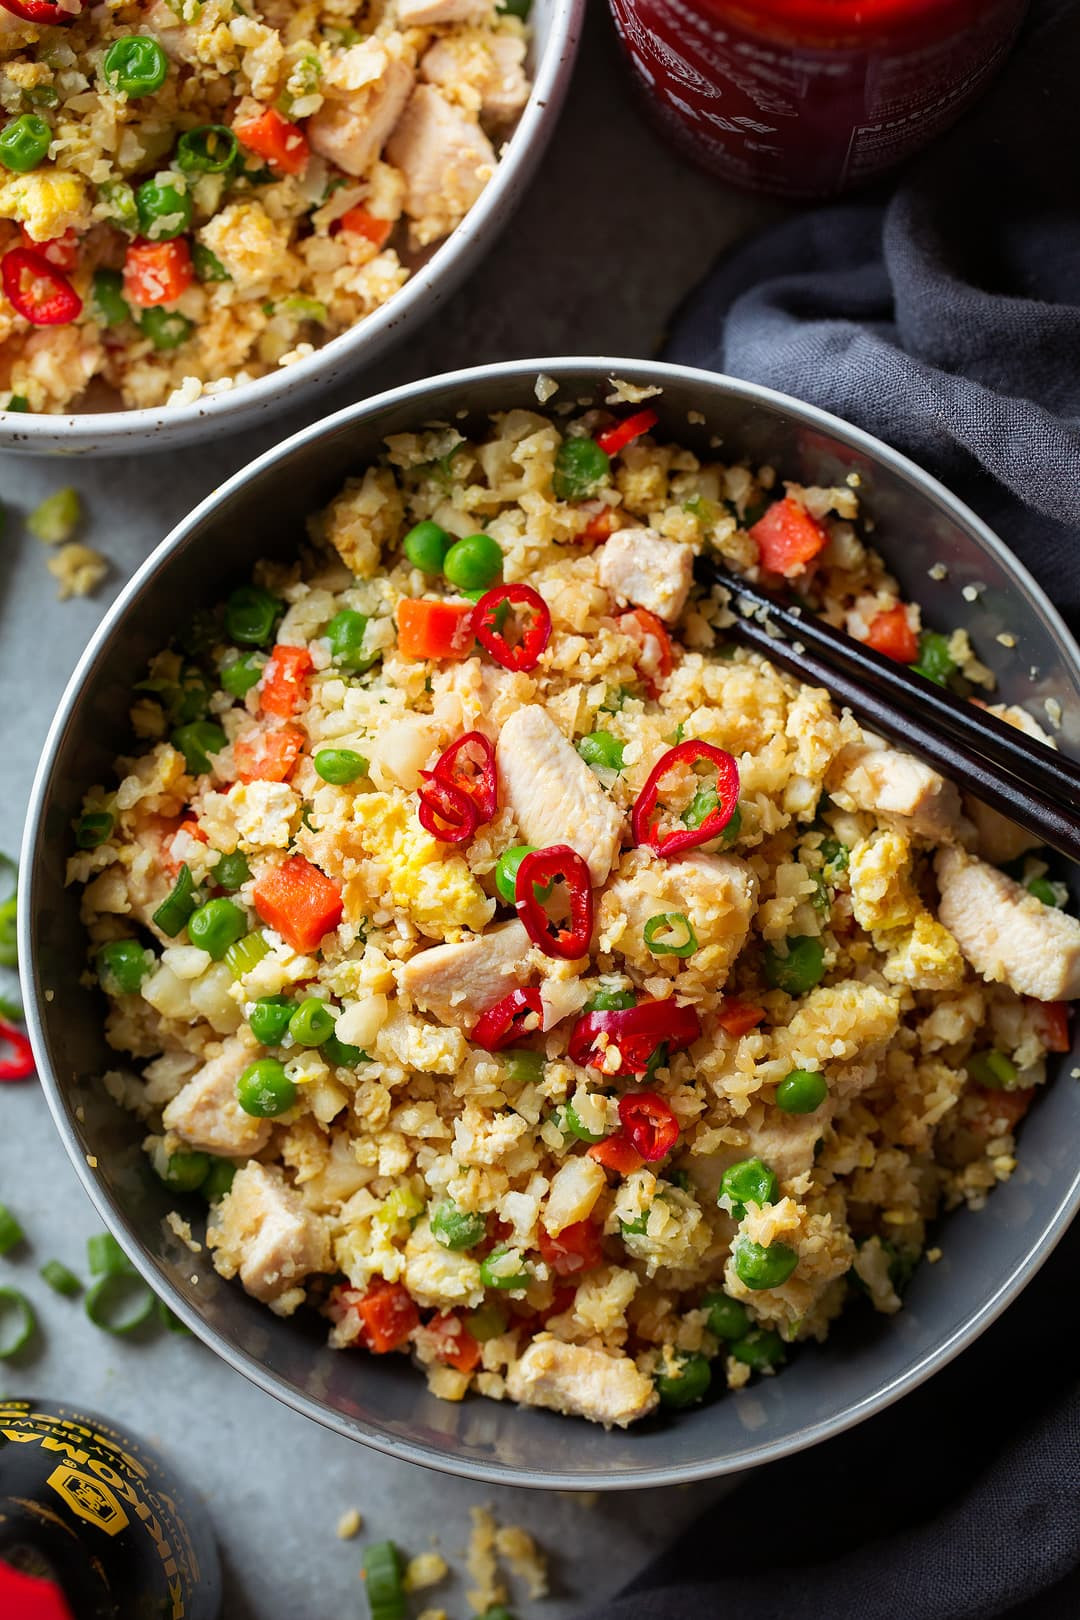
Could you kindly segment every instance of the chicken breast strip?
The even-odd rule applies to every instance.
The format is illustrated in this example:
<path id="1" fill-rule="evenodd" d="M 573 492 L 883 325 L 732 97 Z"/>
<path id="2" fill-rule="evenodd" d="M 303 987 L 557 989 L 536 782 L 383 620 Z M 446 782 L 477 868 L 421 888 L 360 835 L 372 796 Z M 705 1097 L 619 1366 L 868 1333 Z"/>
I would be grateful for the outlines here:
<path id="1" fill-rule="evenodd" d="M 587 863 L 594 886 L 605 882 L 615 861 L 623 833 L 624 819 L 593 773 L 542 706 L 530 704 L 513 713 L 503 726 L 497 744 L 497 765 L 506 801 L 512 810 L 525 841 L 539 848 L 565 843 L 575 850 Z"/>
<path id="2" fill-rule="evenodd" d="M 1016 993 L 1049 1002 L 1080 997 L 1080 920 L 1054 907 L 1046 905 L 995 868 L 954 847 L 940 851 L 934 863 L 940 890 L 939 918 L 956 939 L 965 958 L 985 980 L 1005 983 Z"/>

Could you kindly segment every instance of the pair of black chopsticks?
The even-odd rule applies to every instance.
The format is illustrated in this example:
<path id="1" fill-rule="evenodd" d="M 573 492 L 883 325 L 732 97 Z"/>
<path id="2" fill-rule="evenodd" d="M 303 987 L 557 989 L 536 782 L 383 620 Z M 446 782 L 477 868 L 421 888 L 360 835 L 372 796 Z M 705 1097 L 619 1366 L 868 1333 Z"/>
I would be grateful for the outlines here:
<path id="1" fill-rule="evenodd" d="M 710 557 L 700 555 L 695 561 L 695 577 L 706 586 L 720 586 L 730 594 L 735 623 L 724 631 L 806 682 L 823 686 L 885 737 L 923 756 L 953 781 L 1073 861 L 1080 860 L 1080 766 L 1009 724 L 884 656 L 821 619 L 728 572 Z"/>

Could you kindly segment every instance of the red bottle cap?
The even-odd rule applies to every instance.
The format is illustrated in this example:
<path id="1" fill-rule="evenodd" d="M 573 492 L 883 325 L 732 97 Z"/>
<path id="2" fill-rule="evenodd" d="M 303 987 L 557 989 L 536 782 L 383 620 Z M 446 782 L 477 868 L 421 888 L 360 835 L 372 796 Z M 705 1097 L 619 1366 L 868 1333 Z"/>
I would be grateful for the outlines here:
<path id="1" fill-rule="evenodd" d="M 61 1589 L 55 1582 L 22 1573 L 0 1560 L 0 1620 L 75 1620 Z"/>

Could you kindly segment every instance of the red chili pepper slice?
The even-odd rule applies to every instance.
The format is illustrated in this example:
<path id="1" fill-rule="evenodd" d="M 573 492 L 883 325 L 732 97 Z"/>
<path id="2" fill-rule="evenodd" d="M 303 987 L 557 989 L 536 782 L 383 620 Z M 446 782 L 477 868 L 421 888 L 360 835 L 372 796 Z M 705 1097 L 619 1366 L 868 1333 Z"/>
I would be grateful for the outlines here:
<path id="1" fill-rule="evenodd" d="M 701 1032 L 700 1018 L 694 1008 L 679 1006 L 669 999 L 643 1002 L 632 1008 L 590 1012 L 578 1020 L 571 1033 L 568 1052 L 571 1061 L 609 1073 L 613 1072 L 605 1061 L 607 1053 L 613 1045 L 619 1051 L 619 1073 L 644 1074 L 658 1046 L 666 1044 L 669 1053 L 689 1047 Z"/>
<path id="2" fill-rule="evenodd" d="M 543 1008 L 539 987 L 517 988 L 481 1015 L 470 1036 L 472 1042 L 490 1052 L 496 1052 L 540 1028 L 543 1015 Z"/>
<path id="3" fill-rule="evenodd" d="M 63 9 L 53 0 L 0 0 L 0 5 L 10 13 L 21 19 L 46 26 L 71 24 L 80 14 L 81 8 L 74 10 Z"/>
<path id="4" fill-rule="evenodd" d="M 29 1038 L 6 1019 L 0 1019 L 0 1042 L 12 1049 L 12 1057 L 0 1060 L 0 1082 L 13 1082 L 30 1078 L 35 1073 L 35 1065 Z"/>
<path id="5" fill-rule="evenodd" d="M 66 277 L 50 263 L 42 252 L 18 246 L 6 253 L 0 263 L 0 274 L 5 295 L 18 313 L 33 324 L 41 326 L 68 324 L 78 316 L 82 309 L 82 301 Z"/>
<path id="6" fill-rule="evenodd" d="M 475 637 L 492 657 L 505 668 L 514 671 L 528 671 L 535 668 L 550 638 L 552 623 L 549 609 L 538 591 L 525 584 L 498 585 L 481 596 L 475 607 L 472 626 Z M 512 643 L 506 636 L 507 622 L 515 605 L 525 609 L 524 623 L 518 627 L 518 639 Z"/>
<path id="7" fill-rule="evenodd" d="M 515 882 L 515 898 L 516 910 L 532 941 L 548 956 L 571 960 L 587 955 L 593 928 L 593 902 L 590 871 L 585 860 L 568 845 L 556 845 L 527 854 L 518 867 Z M 554 923 L 536 892 L 537 888 L 550 894 L 552 885 L 561 880 L 565 886 L 569 904 L 569 925 Z"/>
<path id="8" fill-rule="evenodd" d="M 650 431 L 658 423 L 658 413 L 649 407 L 629 416 L 621 422 L 596 435 L 596 443 L 611 458 L 632 442 Z"/>
<path id="9" fill-rule="evenodd" d="M 78 268 L 79 250 L 79 238 L 71 227 L 58 236 L 39 242 L 32 238 L 24 225 L 20 225 L 21 246 L 44 256 L 54 268 L 66 273 L 70 273 Z"/>
<path id="10" fill-rule="evenodd" d="M 459 738 L 444 751 L 434 767 L 434 776 L 466 796 L 474 805 L 478 813 L 478 823 L 489 821 L 496 811 L 498 803 L 498 780 L 495 750 L 489 738 L 479 731 L 471 731 Z"/>
<path id="11" fill-rule="evenodd" d="M 603 1260 L 602 1232 L 595 1222 L 585 1219 L 563 1228 L 557 1236 L 550 1235 L 541 1223 L 539 1230 L 538 1244 L 541 1256 L 556 1276 L 573 1276 L 599 1266 Z"/>
<path id="12" fill-rule="evenodd" d="M 669 857 L 707 842 L 719 835 L 732 817 L 738 802 L 740 782 L 737 762 L 732 755 L 715 746 L 699 740 L 688 740 L 667 751 L 652 770 L 633 808 L 631 822 L 636 844 L 647 844 L 660 856 Z M 699 761 L 711 762 L 716 772 L 716 804 L 705 813 L 698 826 L 684 826 L 677 822 L 671 830 L 662 832 L 663 813 L 659 802 L 661 787 L 666 777 L 681 766 L 688 771 Z"/>
<path id="13" fill-rule="evenodd" d="M 587 1156 L 594 1159 L 606 1169 L 624 1178 L 642 1167 L 644 1161 L 642 1156 L 625 1135 L 620 1131 L 587 1148 Z"/>
<path id="14" fill-rule="evenodd" d="M 676 1144 L 679 1134 L 678 1122 L 667 1102 L 655 1092 L 645 1091 L 626 1095 L 619 1100 L 618 1109 L 623 1131 L 646 1162 L 655 1162 L 665 1157 Z"/>
<path id="15" fill-rule="evenodd" d="M 463 843 L 474 833 L 480 821 L 475 804 L 467 795 L 449 782 L 441 779 L 433 772 L 421 772 L 422 784 L 419 790 L 420 804 L 418 814 L 421 825 L 438 840 L 453 844 Z"/>

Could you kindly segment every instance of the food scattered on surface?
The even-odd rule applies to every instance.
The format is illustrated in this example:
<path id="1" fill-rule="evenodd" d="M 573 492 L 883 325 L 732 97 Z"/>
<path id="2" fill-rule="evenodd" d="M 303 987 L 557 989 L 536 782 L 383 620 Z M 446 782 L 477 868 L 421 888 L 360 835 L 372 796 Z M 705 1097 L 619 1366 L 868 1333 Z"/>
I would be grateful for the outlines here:
<path id="1" fill-rule="evenodd" d="M 1068 1003 L 1080 990 L 1080 929 L 1046 863 L 932 770 L 727 636 L 731 604 L 693 584 L 692 558 L 706 549 L 767 586 L 789 579 L 805 608 L 967 696 L 989 677 L 963 632 L 928 628 L 867 543 L 854 488 L 785 485 L 773 469 L 710 461 L 658 438 L 650 391 L 618 389 L 619 407 L 558 418 L 512 409 L 473 442 L 447 426 L 397 434 L 310 524 L 311 551 L 292 566 L 266 563 L 153 661 L 133 695 L 131 756 L 86 797 L 71 860 L 119 1063 L 105 1084 L 145 1122 L 147 1153 L 168 1186 L 205 1195 L 214 1265 L 277 1313 L 321 1311 L 333 1346 L 352 1355 L 410 1354 L 440 1398 L 503 1397 L 622 1426 L 778 1372 L 804 1339 L 822 1339 L 845 1306 L 895 1313 L 938 1212 L 977 1205 L 1014 1169 L 1017 1128 L 1068 1037 Z M 501 1602 L 494 1557 L 529 1558 L 483 1521 L 474 1550 L 478 1611 Z"/>
<path id="2" fill-rule="evenodd" d="M 336 1528 L 337 1539 L 346 1540 L 353 1539 L 361 1530 L 363 1523 L 362 1517 L 357 1509 L 351 1507 L 341 1515 Z"/>
<path id="3" fill-rule="evenodd" d="M 47 561 L 47 566 L 58 582 L 58 595 L 60 600 L 91 595 L 103 581 L 109 572 L 109 564 L 105 557 L 91 547 L 78 542 L 71 542 L 61 546 Z"/>

